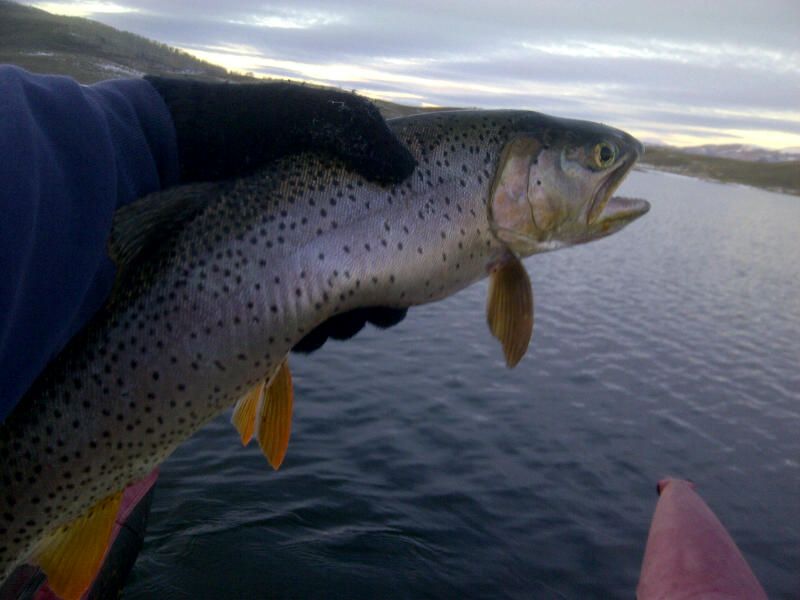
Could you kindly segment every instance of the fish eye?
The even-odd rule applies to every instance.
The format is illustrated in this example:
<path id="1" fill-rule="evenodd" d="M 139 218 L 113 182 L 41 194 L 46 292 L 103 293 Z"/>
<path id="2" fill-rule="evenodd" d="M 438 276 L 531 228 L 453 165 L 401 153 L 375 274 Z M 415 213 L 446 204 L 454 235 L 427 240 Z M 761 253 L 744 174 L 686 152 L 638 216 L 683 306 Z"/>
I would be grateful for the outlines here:
<path id="1" fill-rule="evenodd" d="M 600 168 L 608 168 L 614 163 L 617 153 L 616 147 L 607 142 L 599 142 L 594 148 L 593 156 L 595 165 Z"/>

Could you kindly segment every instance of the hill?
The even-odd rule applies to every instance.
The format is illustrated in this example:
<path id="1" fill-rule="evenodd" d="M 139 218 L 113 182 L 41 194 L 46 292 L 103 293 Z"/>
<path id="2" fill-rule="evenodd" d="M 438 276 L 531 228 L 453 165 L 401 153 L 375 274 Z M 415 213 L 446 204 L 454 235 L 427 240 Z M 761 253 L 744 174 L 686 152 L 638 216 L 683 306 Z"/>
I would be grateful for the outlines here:
<path id="1" fill-rule="evenodd" d="M 795 161 L 800 160 L 800 153 L 791 149 L 783 150 L 771 150 L 752 145 L 740 144 L 709 144 L 700 146 L 682 147 L 681 151 L 691 154 L 734 159 L 747 161 L 760 162 L 778 162 Z"/>
<path id="2" fill-rule="evenodd" d="M 0 63 L 14 64 L 34 72 L 68 75 L 85 84 L 116 77 L 136 77 L 144 74 L 183 75 L 212 80 L 234 79 L 239 80 L 246 78 L 228 72 L 225 68 L 201 61 L 175 48 L 83 18 L 58 16 L 44 11 L 4 0 L 0 0 Z"/>
<path id="3" fill-rule="evenodd" d="M 0 0 L 0 64 L 14 64 L 32 72 L 67 75 L 87 84 L 110 78 L 137 77 L 147 74 L 190 77 L 208 80 L 255 81 L 251 77 L 228 71 L 222 67 L 201 60 L 170 46 L 84 18 L 61 16 L 6 0 Z M 387 119 L 431 110 L 417 107 L 404 106 L 376 99 L 377 105 Z"/>

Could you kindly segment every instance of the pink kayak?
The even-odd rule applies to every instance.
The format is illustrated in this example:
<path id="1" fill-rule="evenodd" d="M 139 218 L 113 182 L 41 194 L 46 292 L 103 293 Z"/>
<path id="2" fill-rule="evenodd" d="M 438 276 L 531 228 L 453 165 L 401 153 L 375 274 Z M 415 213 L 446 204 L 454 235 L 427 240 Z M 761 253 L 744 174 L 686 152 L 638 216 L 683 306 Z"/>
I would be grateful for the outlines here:
<path id="1" fill-rule="evenodd" d="M 642 600 L 686 600 L 691 599 L 718 600 L 766 600 L 767 596 L 733 540 L 712 511 L 694 490 L 694 485 L 688 481 L 668 478 L 659 482 L 657 488 L 660 496 L 651 524 L 637 591 L 637 599 Z"/>

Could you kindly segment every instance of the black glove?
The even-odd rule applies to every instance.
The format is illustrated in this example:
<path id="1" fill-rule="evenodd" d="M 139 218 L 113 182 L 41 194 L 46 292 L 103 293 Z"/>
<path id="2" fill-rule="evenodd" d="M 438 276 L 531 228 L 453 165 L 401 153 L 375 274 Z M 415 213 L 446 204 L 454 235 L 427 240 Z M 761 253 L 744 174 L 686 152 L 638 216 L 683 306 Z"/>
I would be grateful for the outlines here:
<path id="1" fill-rule="evenodd" d="M 366 178 L 382 182 L 398 182 L 410 175 L 415 165 L 414 158 L 388 128 L 376 107 L 368 101 L 351 93 L 281 82 L 247 84 L 215 83 L 147 76 L 147 80 L 165 100 L 176 127 L 181 182 L 223 179 L 247 174 L 273 160 L 289 154 L 309 150 L 320 150 L 335 154 Z"/>
<path id="2" fill-rule="evenodd" d="M 407 309 L 401 309 L 385 307 L 370 307 L 356 309 L 337 315 L 327 320 L 313 330 L 303 338 L 291 349 L 295 352 L 310 354 L 321 347 L 329 337 L 338 340 L 346 340 L 357 334 L 368 322 L 381 329 L 392 327 L 402 321 L 406 317 Z"/>

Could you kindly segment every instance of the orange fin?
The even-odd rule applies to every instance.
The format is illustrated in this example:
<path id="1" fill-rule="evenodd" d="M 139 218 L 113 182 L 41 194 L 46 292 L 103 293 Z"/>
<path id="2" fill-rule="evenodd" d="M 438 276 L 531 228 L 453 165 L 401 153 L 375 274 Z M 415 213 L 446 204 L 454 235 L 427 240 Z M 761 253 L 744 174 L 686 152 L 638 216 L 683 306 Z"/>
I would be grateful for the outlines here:
<path id="1" fill-rule="evenodd" d="M 268 386 L 259 410 L 256 436 L 262 450 L 272 467 L 277 470 L 283 461 L 287 450 L 290 436 L 293 404 L 293 389 L 291 375 L 288 365 L 288 359 L 284 359 L 277 371 L 271 379 Z"/>
<path id="2" fill-rule="evenodd" d="M 34 560 L 46 574 L 50 588 L 59 596 L 65 600 L 79 599 L 95 578 L 100 568 L 108 546 L 122 496 L 121 491 L 102 500 L 90 509 L 87 514 L 57 529 L 55 533 L 40 543 L 34 554 Z"/>
<path id="3" fill-rule="evenodd" d="M 231 421 L 236 428 L 240 435 L 242 445 L 246 446 L 251 440 L 255 429 L 256 421 L 256 412 L 258 407 L 263 401 L 266 385 L 266 379 L 257 384 L 243 397 L 236 403 L 233 413 L 231 417 Z"/>
<path id="4" fill-rule="evenodd" d="M 516 256 L 512 256 L 491 272 L 487 306 L 487 323 L 492 334 L 501 342 L 508 368 L 512 368 L 519 362 L 526 352 L 532 335 L 533 325 L 533 293 L 530 281 L 524 267 Z"/>

